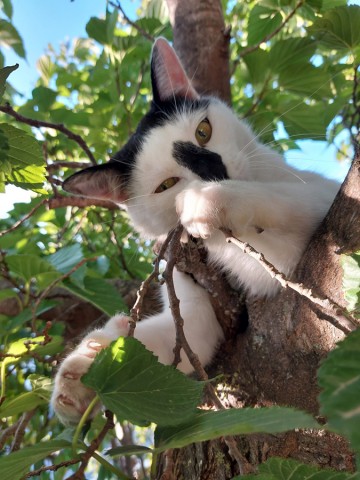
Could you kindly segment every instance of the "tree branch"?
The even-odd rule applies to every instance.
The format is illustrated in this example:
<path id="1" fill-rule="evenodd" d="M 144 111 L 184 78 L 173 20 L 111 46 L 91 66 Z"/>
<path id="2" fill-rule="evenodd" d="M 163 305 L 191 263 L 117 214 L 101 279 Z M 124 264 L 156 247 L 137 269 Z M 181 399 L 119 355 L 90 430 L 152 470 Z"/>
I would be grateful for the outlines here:
<path id="1" fill-rule="evenodd" d="M 9 228 L 0 232 L 0 238 L 4 235 L 13 231 L 21 225 L 29 218 L 41 207 L 49 201 L 46 198 L 41 200 L 39 204 L 38 204 L 34 207 L 21 219 L 16 222 Z"/>
<path id="2" fill-rule="evenodd" d="M 56 471 L 61 468 L 64 467 L 70 466 L 80 462 L 82 460 L 79 458 L 69 460 L 65 461 L 58 464 L 54 464 L 49 466 L 44 466 L 36 470 L 27 473 L 24 478 L 28 478 L 32 477 L 39 476 L 44 472 L 51 471 Z"/>
<path id="3" fill-rule="evenodd" d="M 119 207 L 114 203 L 110 201 L 88 198 L 83 197 L 67 196 L 56 196 L 48 200 L 48 205 L 50 209 L 60 208 L 69 206 L 83 208 L 91 206 L 97 206 L 111 210 L 119 209 Z"/>
<path id="4" fill-rule="evenodd" d="M 109 4 L 120 11 L 123 17 L 126 22 L 137 30 L 143 37 L 152 42 L 156 41 L 155 40 L 155 37 L 150 34 L 147 32 L 137 24 L 130 19 L 126 14 L 121 6 L 120 1 L 117 0 L 116 2 L 111 0 L 109 0 Z"/>
<path id="5" fill-rule="evenodd" d="M 289 21 L 295 14 L 298 9 L 305 3 L 305 0 L 300 0 L 295 6 L 293 10 L 286 16 L 281 24 L 272 32 L 267 35 L 256 44 L 248 47 L 241 51 L 240 52 L 240 58 L 235 61 L 235 65 L 239 63 L 240 59 L 252 52 L 258 49 L 262 43 L 265 43 L 275 36 L 278 32 L 279 33 L 282 29 Z"/>
<path id="6" fill-rule="evenodd" d="M 57 161 L 47 165 L 47 169 L 49 172 L 63 168 L 82 169 L 86 168 L 90 166 L 90 162 L 81 162 L 61 161 Z"/>
<path id="7" fill-rule="evenodd" d="M 17 121 L 37 128 L 41 128 L 41 127 L 54 129 L 66 135 L 70 139 L 75 141 L 82 149 L 86 154 L 90 160 L 93 165 L 97 165 L 97 163 L 94 156 L 89 148 L 86 143 L 80 135 L 76 134 L 67 128 L 62 124 L 58 124 L 39 120 L 35 120 L 24 116 L 20 114 L 13 109 L 9 103 L 4 106 L 0 106 L 0 111 L 9 115 L 16 119 Z"/>
<path id="8" fill-rule="evenodd" d="M 287 278 L 259 252 L 246 242 L 244 242 L 233 236 L 231 231 L 223 228 L 219 229 L 224 233 L 227 242 L 235 245 L 240 248 L 243 252 L 247 254 L 259 262 L 267 272 L 281 284 L 285 288 L 290 288 L 309 300 L 314 304 L 322 308 L 328 314 L 326 318 L 329 321 L 337 328 L 347 334 L 359 326 L 359 322 L 353 317 L 343 308 L 335 302 L 326 297 L 322 297 L 315 293 L 310 289 L 299 283 L 293 282 Z"/>

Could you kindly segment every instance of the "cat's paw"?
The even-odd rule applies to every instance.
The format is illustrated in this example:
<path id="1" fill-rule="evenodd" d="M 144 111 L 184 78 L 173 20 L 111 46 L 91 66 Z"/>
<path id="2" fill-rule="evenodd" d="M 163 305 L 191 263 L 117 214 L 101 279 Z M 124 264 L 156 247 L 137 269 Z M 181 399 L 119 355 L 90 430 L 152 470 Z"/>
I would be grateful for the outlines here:
<path id="1" fill-rule="evenodd" d="M 190 184 L 188 188 L 179 194 L 176 198 L 176 210 L 181 223 L 190 235 L 196 238 L 201 238 L 206 239 L 212 234 L 214 230 L 222 226 L 221 218 L 223 215 L 223 208 L 220 201 L 219 190 L 219 185 L 215 183 L 211 185 L 203 183 L 199 181 L 195 181 Z"/>
<path id="2" fill-rule="evenodd" d="M 89 333 L 69 356 L 64 359 L 55 377 L 54 388 L 51 400 L 52 407 L 59 418 L 65 425 L 77 423 L 95 396 L 95 393 L 81 382 L 81 377 L 87 372 L 93 361 L 97 353 L 119 337 L 127 335 L 128 329 L 129 318 L 123 315 L 116 315 L 109 320 L 102 329 L 98 329 Z M 93 415 L 97 412 L 93 410 Z"/>

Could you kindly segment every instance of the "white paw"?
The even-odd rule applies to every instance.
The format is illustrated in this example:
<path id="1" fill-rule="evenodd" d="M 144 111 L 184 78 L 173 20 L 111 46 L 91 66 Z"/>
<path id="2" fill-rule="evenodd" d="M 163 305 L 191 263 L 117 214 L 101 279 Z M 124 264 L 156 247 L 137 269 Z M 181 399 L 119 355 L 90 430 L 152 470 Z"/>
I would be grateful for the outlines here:
<path id="1" fill-rule="evenodd" d="M 63 361 L 55 377 L 54 389 L 51 400 L 52 407 L 59 418 L 64 425 L 77 423 L 80 419 L 95 396 L 95 392 L 85 386 L 81 381 L 81 377 L 87 372 L 93 361 L 97 353 L 119 337 L 127 335 L 129 318 L 122 315 L 116 315 L 109 320 L 102 329 L 92 331 L 86 336 L 75 350 L 67 357 Z"/>
<path id="2" fill-rule="evenodd" d="M 220 227 L 221 223 L 220 219 L 224 215 L 223 208 L 220 202 L 220 191 L 221 187 L 217 184 L 210 185 L 197 181 L 193 181 L 187 189 L 180 193 L 176 198 L 176 210 L 182 224 L 189 234 L 196 238 L 201 238 L 206 239 L 212 234 L 214 230 Z"/>

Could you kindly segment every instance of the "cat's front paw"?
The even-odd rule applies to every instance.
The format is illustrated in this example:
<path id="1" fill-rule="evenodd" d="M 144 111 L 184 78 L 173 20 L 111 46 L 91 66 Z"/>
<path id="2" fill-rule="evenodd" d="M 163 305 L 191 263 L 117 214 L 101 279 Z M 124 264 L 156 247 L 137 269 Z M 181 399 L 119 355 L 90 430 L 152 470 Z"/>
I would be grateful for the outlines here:
<path id="1" fill-rule="evenodd" d="M 52 407 L 63 424 L 67 425 L 77 423 L 80 419 L 95 396 L 95 393 L 81 382 L 81 377 L 87 372 L 93 361 L 97 353 L 119 337 L 127 335 L 129 318 L 123 315 L 116 315 L 109 320 L 102 329 L 98 329 L 89 333 L 69 356 L 64 359 L 55 377 L 54 388 L 51 400 Z M 93 415 L 97 412 L 93 410 Z"/>
<path id="2" fill-rule="evenodd" d="M 199 181 L 193 181 L 187 189 L 180 193 L 176 198 L 176 210 L 181 223 L 190 235 L 196 238 L 201 238 L 206 239 L 212 234 L 214 230 L 222 226 L 221 218 L 225 215 L 221 204 L 219 192 L 220 187 L 217 183 L 209 184 L 205 184 Z"/>

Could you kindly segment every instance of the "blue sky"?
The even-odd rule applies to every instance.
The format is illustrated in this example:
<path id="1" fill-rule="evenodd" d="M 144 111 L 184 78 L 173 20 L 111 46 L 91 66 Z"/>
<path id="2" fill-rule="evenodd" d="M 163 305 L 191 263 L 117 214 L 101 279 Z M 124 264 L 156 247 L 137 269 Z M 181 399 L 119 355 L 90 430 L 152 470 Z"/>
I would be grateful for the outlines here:
<path id="1" fill-rule="evenodd" d="M 20 59 L 9 50 L 4 52 L 7 66 L 19 62 L 20 68 L 12 74 L 10 80 L 17 89 L 28 97 L 35 85 L 38 74 L 36 67 L 36 61 L 44 52 L 50 42 L 56 50 L 64 40 L 76 37 L 86 36 L 85 25 L 91 16 L 103 16 L 106 8 L 106 0 L 12 0 L 14 11 L 13 22 L 22 36 L 27 54 L 27 60 Z M 287 159 L 290 163 L 299 168 L 316 170 L 323 174 L 341 181 L 345 177 L 348 167 L 347 163 L 339 163 L 336 159 L 336 148 L 327 146 L 326 142 L 301 141 L 301 151 L 292 151 L 287 154 Z M 17 189 L 10 188 L 5 195 L 0 195 L 0 218 L 11 206 L 13 201 L 25 201 L 30 195 L 26 192 L 22 192 Z M 134 17 L 139 0 L 123 0 L 122 5 L 128 15 Z M 360 0 L 348 2 L 360 4 Z"/>

